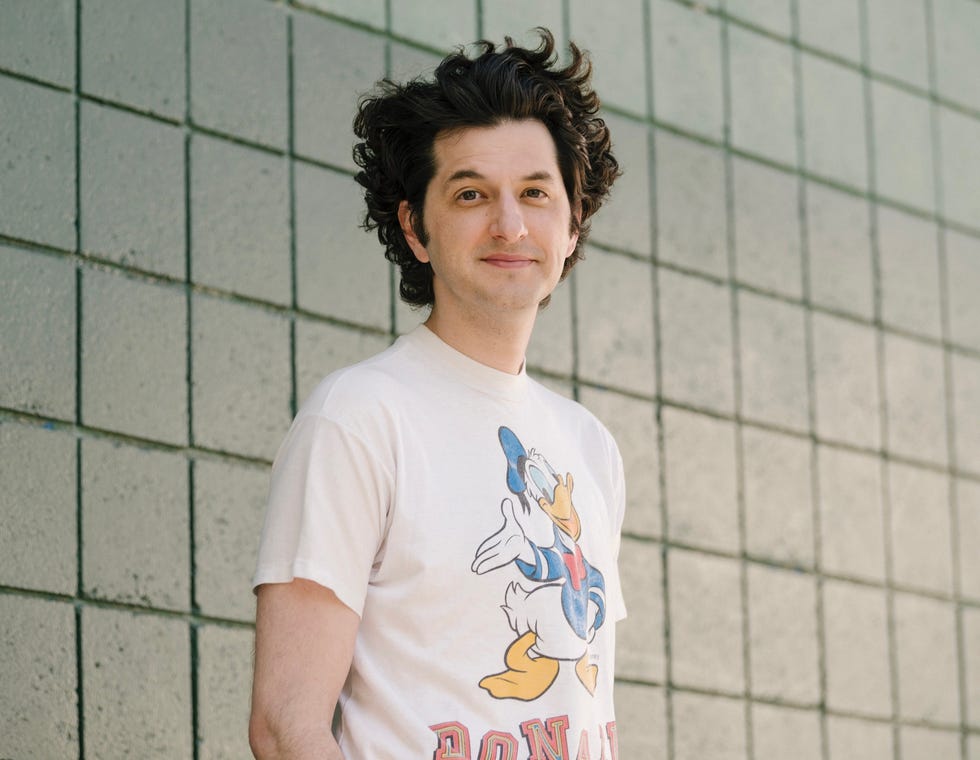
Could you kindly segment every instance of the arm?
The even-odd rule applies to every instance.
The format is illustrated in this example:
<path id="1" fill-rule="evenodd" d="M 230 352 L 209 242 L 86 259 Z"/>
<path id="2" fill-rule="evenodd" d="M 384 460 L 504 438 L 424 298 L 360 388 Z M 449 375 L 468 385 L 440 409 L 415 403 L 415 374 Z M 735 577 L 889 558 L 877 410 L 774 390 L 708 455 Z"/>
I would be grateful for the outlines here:
<path id="1" fill-rule="evenodd" d="M 257 591 L 255 663 L 249 736 L 252 751 L 259 760 L 289 759 L 294 760 L 342 760 L 342 755 L 330 732 L 331 721 L 339 694 L 349 671 L 359 619 L 356 613 L 340 601 L 332 591 L 311 581 L 296 578 L 289 583 L 261 585 Z"/>

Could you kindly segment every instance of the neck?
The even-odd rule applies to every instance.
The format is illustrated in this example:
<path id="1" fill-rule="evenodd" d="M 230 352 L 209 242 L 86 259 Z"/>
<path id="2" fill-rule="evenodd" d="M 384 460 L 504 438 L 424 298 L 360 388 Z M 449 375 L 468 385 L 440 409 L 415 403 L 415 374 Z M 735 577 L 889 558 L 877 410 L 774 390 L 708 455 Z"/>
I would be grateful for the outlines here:
<path id="1" fill-rule="evenodd" d="M 521 371 L 537 311 L 530 315 L 515 314 L 503 319 L 499 313 L 482 319 L 473 315 L 457 315 L 452 319 L 446 318 L 435 305 L 425 324 L 429 329 L 448 345 L 477 362 L 506 373 L 517 374 Z"/>

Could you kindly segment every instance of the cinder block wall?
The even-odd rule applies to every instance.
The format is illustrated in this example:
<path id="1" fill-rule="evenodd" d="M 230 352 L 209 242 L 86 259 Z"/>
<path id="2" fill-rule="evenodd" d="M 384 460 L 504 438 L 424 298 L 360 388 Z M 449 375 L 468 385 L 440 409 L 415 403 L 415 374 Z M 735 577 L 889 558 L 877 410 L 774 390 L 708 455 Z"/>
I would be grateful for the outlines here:
<path id="1" fill-rule="evenodd" d="M 431 67 L 451 44 L 545 25 L 589 48 L 625 175 L 596 223 L 588 257 L 544 313 L 528 359 L 535 375 L 593 409 L 619 437 L 631 487 L 621 565 L 631 615 L 621 628 L 617 669 L 621 757 L 630 760 L 844 760 L 980 758 L 980 88 L 980 3 L 976 0 L 544 0 L 531 4 L 493 0 L 307 0 L 1 0 L 0 22 L 0 758 L 244 758 L 252 638 L 249 581 L 271 459 L 298 403 L 325 372 L 379 350 L 421 318 L 399 304 L 377 242 L 356 228 L 361 203 L 352 180 L 350 120 L 356 96 L 385 72 L 397 78 Z"/>

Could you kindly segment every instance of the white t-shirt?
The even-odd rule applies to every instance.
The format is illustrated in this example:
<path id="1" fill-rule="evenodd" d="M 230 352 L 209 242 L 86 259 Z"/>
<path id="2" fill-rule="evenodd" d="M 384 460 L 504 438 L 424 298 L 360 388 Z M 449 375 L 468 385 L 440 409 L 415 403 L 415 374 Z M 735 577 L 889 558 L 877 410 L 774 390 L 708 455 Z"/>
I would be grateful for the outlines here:
<path id="1" fill-rule="evenodd" d="M 467 358 L 422 325 L 376 357 L 329 375 L 304 403 L 276 457 L 254 586 L 303 577 L 329 588 L 361 617 L 351 671 L 340 697 L 342 721 L 337 737 L 347 760 L 415 759 L 523 760 L 528 757 L 615 758 L 616 740 L 613 705 L 614 623 L 626 615 L 616 565 L 625 499 L 621 457 L 609 432 L 583 407 L 550 391 L 526 376 L 503 373 Z"/>

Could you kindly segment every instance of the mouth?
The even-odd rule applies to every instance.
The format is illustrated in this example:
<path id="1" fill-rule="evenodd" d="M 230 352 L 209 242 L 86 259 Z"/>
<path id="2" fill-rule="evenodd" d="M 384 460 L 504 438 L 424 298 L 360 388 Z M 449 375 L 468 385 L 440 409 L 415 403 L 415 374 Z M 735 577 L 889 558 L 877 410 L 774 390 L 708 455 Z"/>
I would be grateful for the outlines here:
<path id="1" fill-rule="evenodd" d="M 528 267 L 535 263 L 535 259 L 525 254 L 513 254 L 495 253 L 481 259 L 483 262 L 495 267 L 505 269 L 518 269 Z"/>

